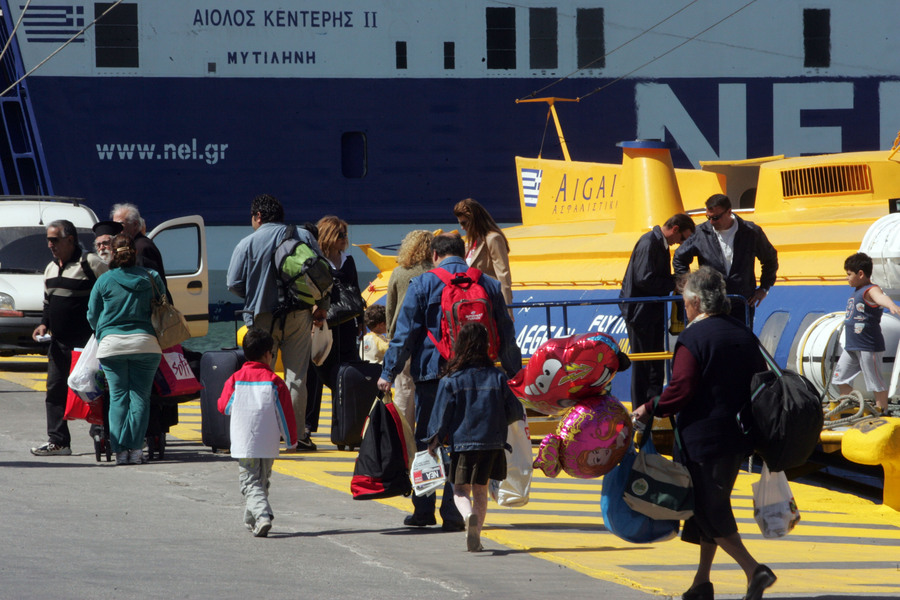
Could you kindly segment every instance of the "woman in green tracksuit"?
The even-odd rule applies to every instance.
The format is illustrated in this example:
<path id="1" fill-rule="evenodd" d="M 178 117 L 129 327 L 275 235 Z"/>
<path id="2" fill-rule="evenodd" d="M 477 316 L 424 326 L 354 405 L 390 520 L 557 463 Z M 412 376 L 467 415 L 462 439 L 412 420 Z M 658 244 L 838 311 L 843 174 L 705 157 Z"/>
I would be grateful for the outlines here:
<path id="1" fill-rule="evenodd" d="M 150 395 L 154 376 L 160 362 L 161 352 L 151 320 L 151 305 L 154 298 L 167 293 L 158 272 L 136 266 L 136 254 L 132 238 L 120 233 L 113 240 L 110 270 L 97 279 L 90 297 L 87 316 L 98 342 L 98 356 L 109 386 L 110 405 L 108 423 L 110 443 L 118 464 L 141 464 L 143 460 L 143 447 L 150 415 Z"/>

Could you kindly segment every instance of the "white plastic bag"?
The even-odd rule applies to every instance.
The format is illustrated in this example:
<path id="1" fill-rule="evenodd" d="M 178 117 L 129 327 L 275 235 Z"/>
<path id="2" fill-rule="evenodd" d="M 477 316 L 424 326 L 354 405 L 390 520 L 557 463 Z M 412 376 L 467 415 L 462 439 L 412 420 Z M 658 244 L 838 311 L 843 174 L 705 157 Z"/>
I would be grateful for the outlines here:
<path id="1" fill-rule="evenodd" d="M 446 479 L 447 467 L 445 463 L 445 451 L 441 446 L 436 449 L 437 458 L 433 457 L 427 450 L 417 452 L 414 457 L 410 469 L 410 478 L 414 492 L 418 496 L 425 496 L 444 486 Z"/>
<path id="2" fill-rule="evenodd" d="M 84 400 L 88 402 L 92 401 L 101 395 L 105 389 L 105 379 L 97 356 L 98 344 L 93 334 L 89 339 L 81 353 L 67 381 L 68 387 L 74 391 Z"/>
<path id="3" fill-rule="evenodd" d="M 534 460 L 529 428 L 526 419 L 521 419 L 509 425 L 507 442 L 512 448 L 512 452 L 507 451 L 507 477 L 503 480 L 490 480 L 489 487 L 491 498 L 501 506 L 514 507 L 520 507 L 525 505 L 529 502 L 530 487 L 533 476 L 533 464 Z"/>
<path id="4" fill-rule="evenodd" d="M 333 343 L 333 334 L 324 320 L 321 327 L 314 324 L 312 328 L 311 341 L 311 361 L 317 366 L 321 366 L 329 354 Z"/>
<path id="5" fill-rule="evenodd" d="M 754 517 L 757 522 L 764 537 L 771 538 L 784 537 L 793 529 L 800 520 L 800 513 L 789 486 L 785 473 L 782 471 L 771 473 L 764 462 L 759 481 L 752 484 L 753 494 Z"/>

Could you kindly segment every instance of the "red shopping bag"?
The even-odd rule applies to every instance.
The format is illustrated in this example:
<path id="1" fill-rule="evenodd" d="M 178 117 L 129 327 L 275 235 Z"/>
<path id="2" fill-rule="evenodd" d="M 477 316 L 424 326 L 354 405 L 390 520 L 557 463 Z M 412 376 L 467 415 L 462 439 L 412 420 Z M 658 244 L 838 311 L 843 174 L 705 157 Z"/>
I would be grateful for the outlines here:
<path id="1" fill-rule="evenodd" d="M 158 396 L 163 397 L 188 396 L 198 393 L 202 388 L 184 356 L 181 345 L 176 345 L 163 351 L 159 366 L 153 382 L 154 393 Z"/>
<path id="2" fill-rule="evenodd" d="M 66 406 L 64 416 L 65 420 L 85 420 L 89 423 L 99 425 L 103 425 L 103 410 L 102 406 L 103 396 L 100 396 L 89 402 L 84 401 L 73 389 L 68 389 Z M 77 349 L 72 351 L 72 358 L 70 370 L 75 366 L 82 351 Z"/>

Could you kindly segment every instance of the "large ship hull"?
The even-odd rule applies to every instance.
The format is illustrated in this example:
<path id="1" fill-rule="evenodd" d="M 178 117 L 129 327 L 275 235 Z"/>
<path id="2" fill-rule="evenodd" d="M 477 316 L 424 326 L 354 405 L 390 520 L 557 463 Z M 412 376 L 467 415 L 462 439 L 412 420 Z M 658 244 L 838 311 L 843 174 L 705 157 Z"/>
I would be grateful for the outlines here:
<path id="1" fill-rule="evenodd" d="M 833 0 L 811 10 L 803 2 L 700 2 L 678 7 L 656 0 L 612 4 L 586 0 L 575 3 L 464 1 L 451 3 L 350 0 L 325 12 L 265 1 L 248 5 L 237 1 L 124 3 L 92 24 L 110 4 L 34 0 L 27 9 L 4 62 L 6 84 L 30 74 L 6 94 L 4 114 L 10 149 L 2 152 L 6 193 L 51 193 L 84 197 L 100 212 L 122 199 L 137 202 L 151 224 L 183 214 L 186 198 L 210 226 L 245 224 L 247 199 L 264 190 L 286 200 L 291 220 L 302 222 L 332 211 L 354 224 L 442 222 L 450 204 L 466 196 L 479 198 L 499 222 L 517 222 L 519 215 L 511 155 L 562 156 L 554 135 L 547 135 L 545 110 L 515 101 L 539 94 L 581 99 L 557 109 L 566 122 L 569 149 L 583 161 L 616 162 L 616 141 L 658 137 L 672 142 L 675 166 L 697 166 L 701 160 L 853 151 L 889 145 L 899 126 L 890 101 L 900 88 L 900 64 L 890 42 L 900 5 L 887 1 L 872 2 L 864 12 Z M 827 25 L 825 66 L 809 67 L 808 15 L 824 14 Z M 19 20 L 24 4 L 1 2 L 7 36 Z"/>

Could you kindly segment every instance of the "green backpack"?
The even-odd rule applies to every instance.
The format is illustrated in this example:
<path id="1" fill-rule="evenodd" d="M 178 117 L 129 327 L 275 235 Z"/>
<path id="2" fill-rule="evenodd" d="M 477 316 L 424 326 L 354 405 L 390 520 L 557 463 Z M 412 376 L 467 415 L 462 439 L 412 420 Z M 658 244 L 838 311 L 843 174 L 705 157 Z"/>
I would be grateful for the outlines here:
<path id="1" fill-rule="evenodd" d="M 286 227 L 282 239 L 276 247 L 273 255 L 276 277 L 280 292 L 280 302 L 283 308 L 290 310 L 310 307 L 330 293 L 334 281 L 331 267 L 327 260 L 323 257 L 311 246 L 295 238 L 296 226 L 290 225 Z"/>

